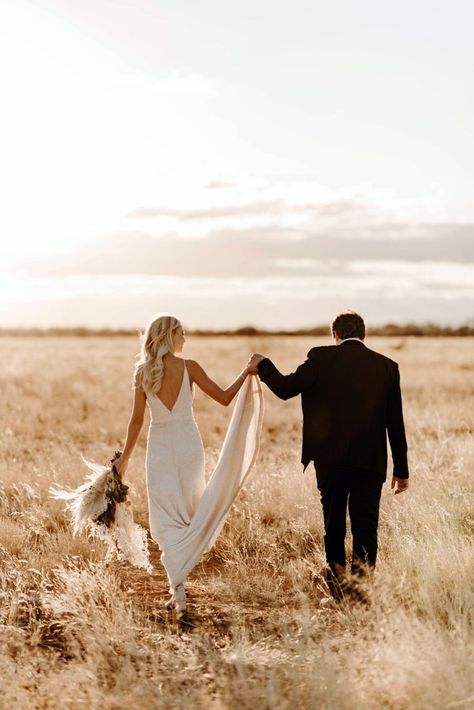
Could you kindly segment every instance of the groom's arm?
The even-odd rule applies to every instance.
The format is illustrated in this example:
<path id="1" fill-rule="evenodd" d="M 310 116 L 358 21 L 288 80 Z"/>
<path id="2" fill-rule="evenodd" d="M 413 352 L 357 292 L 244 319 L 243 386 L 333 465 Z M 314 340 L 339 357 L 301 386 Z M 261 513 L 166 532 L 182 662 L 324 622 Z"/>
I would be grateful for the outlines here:
<path id="1" fill-rule="evenodd" d="M 262 382 L 266 384 L 275 395 L 284 400 L 291 398 L 299 394 L 314 383 L 316 379 L 317 373 L 316 363 L 308 358 L 305 362 L 298 367 L 294 373 L 284 375 L 280 372 L 269 358 L 264 358 L 257 364 L 258 374 Z"/>
<path id="2" fill-rule="evenodd" d="M 408 479 L 409 475 L 407 456 L 407 444 L 404 424 L 400 383 L 400 377 L 398 365 L 396 363 L 392 372 L 392 378 L 391 387 L 389 392 L 387 412 L 387 430 L 391 448 L 394 468 L 393 473 L 394 477 L 400 479 Z"/>

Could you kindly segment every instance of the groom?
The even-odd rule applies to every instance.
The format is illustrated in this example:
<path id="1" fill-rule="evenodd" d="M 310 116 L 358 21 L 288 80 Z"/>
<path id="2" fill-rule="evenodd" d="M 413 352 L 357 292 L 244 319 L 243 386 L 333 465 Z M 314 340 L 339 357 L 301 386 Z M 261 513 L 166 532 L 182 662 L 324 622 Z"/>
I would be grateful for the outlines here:
<path id="1" fill-rule="evenodd" d="M 381 489 L 386 478 L 388 434 L 394 466 L 391 486 L 396 495 L 408 489 L 407 447 L 404 426 L 398 364 L 365 346 L 365 325 L 361 316 L 349 310 L 336 316 L 331 325 L 335 345 L 311 348 L 305 361 L 290 375 L 282 375 L 269 358 L 255 353 L 249 360 L 250 371 L 255 374 L 280 398 L 284 400 L 302 394 L 303 438 L 302 461 L 305 468 L 312 460 L 315 464 L 317 484 L 321 496 L 325 533 L 324 539 L 327 564 L 326 578 L 330 592 L 337 600 L 343 598 L 345 591 L 356 591 L 348 584 L 345 574 L 346 561 L 344 544 L 346 533 L 346 510 L 348 505 L 352 536 L 352 574 L 355 581 L 375 567 L 377 551 L 377 534 Z"/>

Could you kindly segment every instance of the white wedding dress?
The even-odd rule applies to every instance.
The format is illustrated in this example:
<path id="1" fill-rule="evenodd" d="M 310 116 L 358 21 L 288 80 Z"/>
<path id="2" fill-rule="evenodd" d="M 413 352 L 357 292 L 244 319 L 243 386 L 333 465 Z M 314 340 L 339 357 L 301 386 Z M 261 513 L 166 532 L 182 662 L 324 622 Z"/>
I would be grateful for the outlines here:
<path id="1" fill-rule="evenodd" d="M 147 394 L 147 401 L 151 411 L 151 420 L 148 434 L 146 464 L 149 517 L 151 535 L 162 551 L 161 560 L 167 572 L 171 594 L 182 583 L 198 561 L 203 552 L 211 548 L 223 525 L 230 507 L 241 489 L 253 466 L 257 455 L 263 415 L 263 398 L 259 377 L 248 376 L 239 393 L 220 455 L 214 471 L 206 485 L 203 444 L 193 414 L 193 392 L 184 360 L 183 381 L 174 405 L 170 411 L 157 396 Z"/>

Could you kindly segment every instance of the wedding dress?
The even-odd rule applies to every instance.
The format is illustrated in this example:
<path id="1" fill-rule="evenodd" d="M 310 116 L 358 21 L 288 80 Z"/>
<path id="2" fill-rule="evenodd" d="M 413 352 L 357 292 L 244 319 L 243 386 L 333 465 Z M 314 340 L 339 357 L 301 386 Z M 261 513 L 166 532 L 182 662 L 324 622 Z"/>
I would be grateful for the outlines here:
<path id="1" fill-rule="evenodd" d="M 257 455 L 263 415 L 263 395 L 258 377 L 248 376 L 239 392 L 228 430 L 214 471 L 206 484 L 203 443 L 193 415 L 193 393 L 185 361 L 180 391 L 171 410 L 155 395 L 146 394 L 151 417 L 147 443 L 146 468 L 150 528 L 151 535 L 161 549 L 161 560 L 166 570 L 172 595 L 180 587 L 203 553 L 211 548 L 224 524 L 228 511 L 252 469 Z"/>

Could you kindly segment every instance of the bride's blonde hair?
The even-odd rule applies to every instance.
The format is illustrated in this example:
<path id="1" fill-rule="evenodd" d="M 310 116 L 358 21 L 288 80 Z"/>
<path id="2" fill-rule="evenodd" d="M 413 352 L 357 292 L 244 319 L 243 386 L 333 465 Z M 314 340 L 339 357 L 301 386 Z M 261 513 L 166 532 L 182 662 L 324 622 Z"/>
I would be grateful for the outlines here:
<path id="1" fill-rule="evenodd" d="M 181 322 L 174 316 L 167 314 L 159 314 L 152 319 L 141 337 L 141 350 L 135 369 L 135 384 L 140 384 L 146 393 L 156 394 L 160 389 L 164 371 L 163 356 L 169 352 L 173 352 L 174 332 L 181 326 Z"/>

